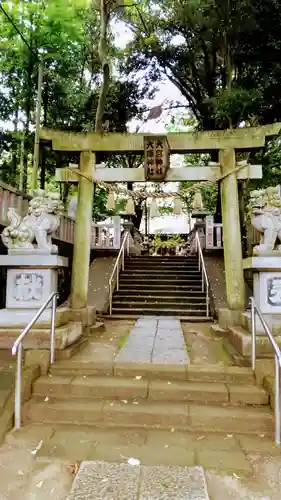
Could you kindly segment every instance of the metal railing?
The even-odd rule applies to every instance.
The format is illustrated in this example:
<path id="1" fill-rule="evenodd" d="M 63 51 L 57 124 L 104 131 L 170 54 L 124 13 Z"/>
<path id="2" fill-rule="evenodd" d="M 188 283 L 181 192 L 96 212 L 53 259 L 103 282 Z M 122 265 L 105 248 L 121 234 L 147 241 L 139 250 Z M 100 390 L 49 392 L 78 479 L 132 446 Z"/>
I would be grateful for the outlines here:
<path id="1" fill-rule="evenodd" d="M 115 283 L 116 285 L 117 292 L 119 289 L 119 277 L 120 269 L 124 270 L 125 266 L 125 249 L 127 253 L 128 256 L 129 254 L 129 232 L 126 232 L 123 239 L 122 244 L 115 263 L 109 282 L 109 299 L 110 303 L 109 308 L 110 315 L 112 315 L 112 301 L 113 295 L 115 288 Z M 116 283 L 115 280 L 115 274 L 116 276 Z"/>
<path id="2" fill-rule="evenodd" d="M 196 247 L 198 254 L 198 263 L 199 271 L 201 271 L 202 277 L 202 292 L 206 291 L 206 317 L 209 317 L 210 313 L 210 297 L 209 282 L 208 278 L 205 264 L 201 245 L 200 238 L 198 232 L 196 232 L 195 239 L 196 243 Z"/>
<path id="3" fill-rule="evenodd" d="M 24 329 L 12 346 L 12 354 L 15 355 L 17 354 L 17 367 L 16 371 L 15 392 L 15 428 L 20 430 L 21 424 L 21 384 L 22 352 L 23 348 L 22 344 L 26 336 L 30 330 L 50 303 L 52 300 L 51 319 L 51 325 L 50 348 L 50 361 L 51 365 L 54 361 L 55 349 L 55 320 L 57 304 L 58 293 L 54 291 L 41 307 L 34 317 Z"/>
<path id="4" fill-rule="evenodd" d="M 278 345 L 273 336 L 261 312 L 257 306 L 253 297 L 250 298 L 251 310 L 251 320 L 252 342 L 252 368 L 255 373 L 256 367 L 256 315 L 258 316 L 264 329 L 267 336 L 273 348 L 275 356 L 275 444 L 280 446 L 281 440 L 281 430 L 280 407 L 280 378 L 281 356 L 281 352 Z"/>

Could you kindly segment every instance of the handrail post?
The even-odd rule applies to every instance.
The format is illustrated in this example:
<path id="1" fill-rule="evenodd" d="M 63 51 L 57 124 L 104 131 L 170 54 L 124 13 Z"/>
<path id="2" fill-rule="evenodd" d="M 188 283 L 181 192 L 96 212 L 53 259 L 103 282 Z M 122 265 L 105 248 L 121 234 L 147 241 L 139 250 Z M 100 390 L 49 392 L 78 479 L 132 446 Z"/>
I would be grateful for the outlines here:
<path id="1" fill-rule="evenodd" d="M 125 266 L 125 247 L 123 247 L 122 254 L 122 269 L 124 272 Z"/>
<path id="2" fill-rule="evenodd" d="M 209 287 L 207 282 L 206 287 L 206 316 L 209 317 L 209 312 L 210 314 L 209 308 L 210 310 L 209 303 Z"/>
<path id="3" fill-rule="evenodd" d="M 130 242 L 129 233 L 127 233 L 127 256 L 129 256 L 130 252 Z"/>
<path id="4" fill-rule="evenodd" d="M 54 363 L 55 353 L 55 320 L 56 316 L 57 300 L 57 295 L 54 295 L 52 301 L 51 321 L 51 332 L 50 359 L 50 363 L 53 364 Z"/>
<path id="5" fill-rule="evenodd" d="M 250 300 L 251 304 L 251 323 L 252 343 L 252 368 L 254 372 L 256 368 L 256 315 L 254 298 L 252 296 Z"/>
<path id="6" fill-rule="evenodd" d="M 15 427 L 17 430 L 20 429 L 21 425 L 21 375 L 22 353 L 22 343 L 21 341 L 18 347 L 17 358 L 16 380 L 15 389 Z"/>
<path id="7" fill-rule="evenodd" d="M 253 297 L 250 298 L 251 310 L 251 319 L 252 341 L 252 365 L 254 372 L 256 367 L 256 316 L 258 316 L 260 321 L 271 344 L 274 350 L 275 366 L 275 403 L 274 407 L 275 419 L 275 444 L 280 447 L 281 441 L 281 427 L 280 404 L 280 378 L 281 356 L 281 352 L 278 345 L 273 336 L 261 312 L 257 306 Z"/>
<path id="8" fill-rule="evenodd" d="M 15 428 L 20 430 L 21 424 L 21 372 L 22 358 L 23 342 L 25 337 L 44 311 L 52 300 L 51 319 L 50 351 L 50 363 L 54 363 L 55 341 L 55 321 L 56 307 L 58 294 L 57 292 L 53 292 L 46 301 L 41 307 L 33 318 L 24 329 L 14 343 L 12 347 L 12 354 L 17 356 L 17 365 L 15 383 Z"/>
<path id="9" fill-rule="evenodd" d="M 280 412 L 280 366 L 278 358 L 276 354 L 275 355 L 275 444 L 280 447 L 281 441 L 281 431 Z"/>
<path id="10" fill-rule="evenodd" d="M 109 291 L 110 307 L 110 317 L 112 314 L 112 280 L 110 280 L 109 287 Z"/>

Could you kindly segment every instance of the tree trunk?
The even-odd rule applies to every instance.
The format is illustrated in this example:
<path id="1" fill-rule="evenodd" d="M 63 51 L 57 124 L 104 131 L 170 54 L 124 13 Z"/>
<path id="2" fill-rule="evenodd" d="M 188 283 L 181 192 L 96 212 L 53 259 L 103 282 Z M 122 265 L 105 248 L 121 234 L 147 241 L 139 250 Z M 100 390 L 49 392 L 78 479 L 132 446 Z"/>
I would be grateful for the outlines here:
<path id="1" fill-rule="evenodd" d="M 14 127 L 14 132 L 15 136 L 13 144 L 12 163 L 12 182 L 16 187 L 17 185 L 17 176 L 18 156 L 19 149 L 18 144 L 18 139 L 17 135 L 18 131 L 18 107 L 15 112 Z"/>
<path id="2" fill-rule="evenodd" d="M 33 63 L 33 54 L 29 54 L 29 62 L 27 70 L 26 86 L 27 86 L 26 90 L 27 94 L 26 100 L 24 108 L 25 108 L 25 115 L 26 115 L 24 131 L 24 147 L 23 170 L 22 175 L 23 183 L 23 192 L 27 193 L 28 179 L 28 155 L 30 151 L 29 144 L 29 133 L 31 113 L 32 101 L 32 92 L 33 88 L 32 85 Z"/>
<path id="3" fill-rule="evenodd" d="M 110 78 L 110 70 L 108 60 L 107 32 L 107 30 L 110 16 L 107 10 L 107 6 L 105 0 L 100 0 L 100 37 L 98 51 L 101 63 L 103 75 L 102 78 L 102 82 L 100 90 L 98 102 L 95 119 L 95 132 L 102 132 L 103 128 L 103 121 L 105 105 L 109 86 Z"/>
<path id="4" fill-rule="evenodd" d="M 141 224 L 143 212 L 142 203 L 141 203 L 135 206 L 135 214 L 136 215 L 132 216 L 132 221 L 135 227 L 135 228 L 139 230 Z"/>

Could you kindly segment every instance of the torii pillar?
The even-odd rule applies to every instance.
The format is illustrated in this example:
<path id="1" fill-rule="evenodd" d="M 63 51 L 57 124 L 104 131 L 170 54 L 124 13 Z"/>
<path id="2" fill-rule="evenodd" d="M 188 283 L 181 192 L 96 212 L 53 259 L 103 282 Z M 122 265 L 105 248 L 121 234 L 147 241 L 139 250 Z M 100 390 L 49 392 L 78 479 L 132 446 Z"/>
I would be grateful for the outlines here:
<path id="1" fill-rule="evenodd" d="M 245 288 L 243 268 L 242 249 L 240 221 L 238 192 L 237 177 L 235 170 L 236 162 L 236 158 L 235 149 L 229 148 L 219 150 L 219 160 L 222 175 L 221 188 L 222 212 L 224 252 L 226 287 L 228 305 L 231 310 L 244 310 L 245 306 Z"/>
<path id="2" fill-rule="evenodd" d="M 75 243 L 74 248 L 72 271 L 71 291 L 71 305 L 73 309 L 87 308 L 88 283 L 91 247 L 92 229 L 92 215 L 93 193 L 93 183 L 91 180 L 93 167 L 95 162 L 95 154 L 91 151 L 84 151 L 80 153 L 80 170 L 81 174 L 78 187 L 78 197 L 76 213 L 76 218 L 74 238 Z"/>

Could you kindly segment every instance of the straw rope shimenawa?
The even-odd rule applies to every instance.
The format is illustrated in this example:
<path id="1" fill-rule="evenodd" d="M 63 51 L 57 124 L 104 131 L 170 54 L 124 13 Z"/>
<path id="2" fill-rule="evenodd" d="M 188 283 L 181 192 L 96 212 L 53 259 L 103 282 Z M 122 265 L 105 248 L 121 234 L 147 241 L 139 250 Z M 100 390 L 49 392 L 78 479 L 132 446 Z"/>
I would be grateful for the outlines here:
<path id="1" fill-rule="evenodd" d="M 179 192 L 172 191 L 168 193 L 163 191 L 159 191 L 152 193 L 148 193 L 143 189 L 138 190 L 134 191 L 126 189 L 111 183 L 106 183 L 99 180 L 98 185 L 102 187 L 108 191 L 108 193 L 114 193 L 129 197 L 137 201 L 141 201 L 150 198 L 157 199 L 155 198 L 163 199 L 172 197 L 177 198 L 185 196 L 189 194 L 191 195 L 196 193 L 200 189 L 211 186 L 224 179 L 230 175 L 239 171 L 249 165 L 243 161 L 233 169 L 213 181 L 201 181 L 187 188 L 181 189 L 181 191 Z M 75 170 L 75 174 L 88 180 L 93 183 L 96 183 L 91 177 L 86 175 L 82 173 L 78 170 Z M 69 167 L 65 167 L 71 172 L 74 170 Z"/>

